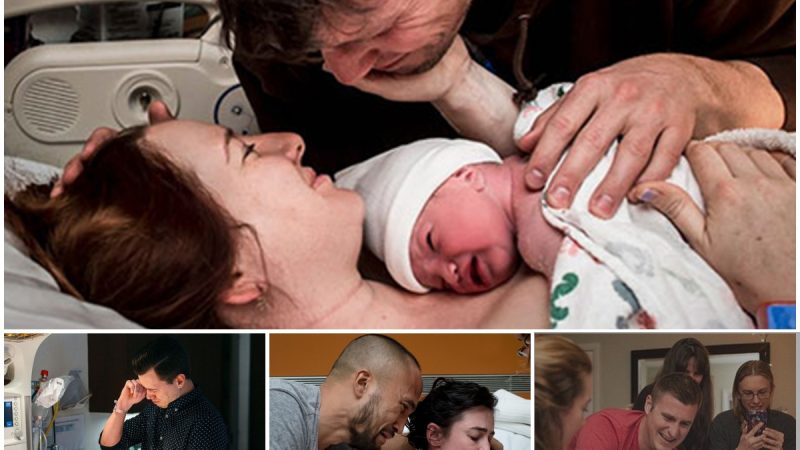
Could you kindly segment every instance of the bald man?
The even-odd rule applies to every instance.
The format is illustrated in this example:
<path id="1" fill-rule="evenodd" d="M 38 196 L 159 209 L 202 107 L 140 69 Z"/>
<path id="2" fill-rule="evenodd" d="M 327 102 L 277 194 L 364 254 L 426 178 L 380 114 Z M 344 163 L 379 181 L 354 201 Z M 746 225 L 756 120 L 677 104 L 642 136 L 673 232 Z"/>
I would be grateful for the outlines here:
<path id="1" fill-rule="evenodd" d="M 409 415 L 415 408 L 422 389 L 420 366 L 415 357 L 397 341 L 383 335 L 364 335 L 350 342 L 336 360 L 324 383 L 320 387 L 276 379 L 270 381 L 270 448 L 285 450 L 307 450 L 342 449 L 377 450 L 388 440 L 401 431 Z"/>

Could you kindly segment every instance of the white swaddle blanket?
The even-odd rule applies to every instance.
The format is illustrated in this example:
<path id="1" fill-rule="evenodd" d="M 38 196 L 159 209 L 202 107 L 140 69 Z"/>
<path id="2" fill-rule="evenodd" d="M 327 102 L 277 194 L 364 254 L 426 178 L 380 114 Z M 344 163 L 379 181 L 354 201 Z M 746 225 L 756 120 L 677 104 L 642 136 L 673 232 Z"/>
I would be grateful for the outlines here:
<path id="1" fill-rule="evenodd" d="M 544 216 L 549 223 L 564 232 L 566 236 L 556 261 L 551 288 L 551 326 L 559 328 L 753 328 L 753 322 L 742 310 L 725 282 L 682 238 L 679 232 L 664 215 L 646 205 L 634 205 L 624 200 L 615 216 L 609 220 L 596 219 L 588 210 L 589 201 L 595 189 L 610 168 L 617 146 L 615 142 L 588 176 L 576 194 L 572 206 L 567 209 L 552 209 L 543 201 Z M 737 130 L 709 138 L 713 140 L 728 140 L 794 153 L 794 137 L 788 133 L 772 130 Z M 538 114 L 569 90 L 571 84 L 558 84 L 541 91 L 521 112 L 515 125 L 515 140 L 527 133 Z M 686 159 L 682 157 L 668 181 L 682 187 L 703 208 L 703 203 L 697 183 Z"/>

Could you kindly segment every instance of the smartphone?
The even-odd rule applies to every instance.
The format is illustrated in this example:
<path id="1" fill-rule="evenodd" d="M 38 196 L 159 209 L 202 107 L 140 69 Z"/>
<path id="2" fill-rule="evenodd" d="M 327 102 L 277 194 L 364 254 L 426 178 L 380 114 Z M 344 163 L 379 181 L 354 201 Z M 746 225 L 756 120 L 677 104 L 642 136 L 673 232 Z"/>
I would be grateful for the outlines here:
<path id="1" fill-rule="evenodd" d="M 757 410 L 755 411 L 747 411 L 746 415 L 747 425 L 747 432 L 749 432 L 760 423 L 763 423 L 764 425 L 754 436 L 760 436 L 763 432 L 767 425 L 767 410 Z"/>

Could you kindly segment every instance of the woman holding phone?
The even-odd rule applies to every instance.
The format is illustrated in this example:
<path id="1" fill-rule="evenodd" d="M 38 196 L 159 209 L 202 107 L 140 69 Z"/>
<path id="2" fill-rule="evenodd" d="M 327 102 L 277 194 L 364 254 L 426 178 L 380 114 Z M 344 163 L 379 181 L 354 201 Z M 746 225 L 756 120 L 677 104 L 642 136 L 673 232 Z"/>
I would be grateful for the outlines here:
<path id="1" fill-rule="evenodd" d="M 711 450 L 786 450 L 795 449 L 795 419 L 787 414 L 770 408 L 775 386 L 772 372 L 768 363 L 764 361 L 755 360 L 744 363 L 737 371 L 733 385 L 733 409 L 723 412 L 716 416 L 712 423 L 710 432 Z"/>

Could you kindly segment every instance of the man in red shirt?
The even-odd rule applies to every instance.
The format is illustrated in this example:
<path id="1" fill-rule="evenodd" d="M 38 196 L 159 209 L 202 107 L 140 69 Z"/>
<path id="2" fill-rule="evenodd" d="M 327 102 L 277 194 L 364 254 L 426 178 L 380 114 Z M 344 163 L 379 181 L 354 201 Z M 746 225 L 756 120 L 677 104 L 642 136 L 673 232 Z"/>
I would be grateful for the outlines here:
<path id="1" fill-rule="evenodd" d="M 604 409 L 589 417 L 570 445 L 570 449 L 617 450 L 656 450 L 675 449 L 682 443 L 691 427 L 702 401 L 702 393 L 697 384 L 685 373 L 673 373 L 664 376 L 656 381 L 651 395 L 647 397 L 644 412 L 620 409 Z"/>

